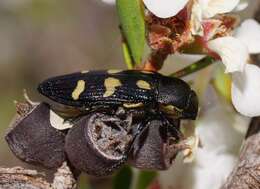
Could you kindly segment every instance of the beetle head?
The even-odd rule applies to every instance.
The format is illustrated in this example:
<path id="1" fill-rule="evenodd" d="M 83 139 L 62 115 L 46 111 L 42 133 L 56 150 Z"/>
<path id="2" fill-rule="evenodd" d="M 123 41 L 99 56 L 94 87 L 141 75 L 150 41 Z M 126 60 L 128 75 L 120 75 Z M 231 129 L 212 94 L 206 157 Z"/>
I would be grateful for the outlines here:
<path id="1" fill-rule="evenodd" d="M 158 100 L 161 110 L 167 114 L 175 118 L 190 119 L 196 119 L 197 114 L 198 110 L 198 99 L 196 94 L 190 87 L 187 83 L 177 78 L 163 77 L 162 77 L 159 82 L 158 91 Z"/>

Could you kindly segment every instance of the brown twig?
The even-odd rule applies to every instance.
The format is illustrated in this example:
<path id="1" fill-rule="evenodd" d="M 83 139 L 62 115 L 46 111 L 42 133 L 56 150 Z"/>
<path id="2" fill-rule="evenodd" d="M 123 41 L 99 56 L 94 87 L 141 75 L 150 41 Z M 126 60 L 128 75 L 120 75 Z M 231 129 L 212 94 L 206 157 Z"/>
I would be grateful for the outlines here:
<path id="1" fill-rule="evenodd" d="M 152 52 L 151 52 L 148 58 L 144 64 L 143 70 L 152 71 L 157 71 L 161 69 L 163 65 L 163 64 L 166 59 L 168 55 L 168 53 L 166 53 L 158 51 L 154 51 Z"/>
<path id="2" fill-rule="evenodd" d="M 240 155 L 238 164 L 237 165 L 234 169 L 224 185 L 223 185 L 221 189 L 256 189 L 260 188 L 260 117 L 256 117 L 258 118 L 253 118 L 248 131 L 246 140 L 244 142 L 242 150 Z"/>

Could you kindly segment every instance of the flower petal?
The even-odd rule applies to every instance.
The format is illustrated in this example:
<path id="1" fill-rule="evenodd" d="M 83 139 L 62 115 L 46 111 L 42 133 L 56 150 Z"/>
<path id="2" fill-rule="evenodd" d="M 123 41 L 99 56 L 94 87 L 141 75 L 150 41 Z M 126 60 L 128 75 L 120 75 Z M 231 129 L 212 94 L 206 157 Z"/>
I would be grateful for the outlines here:
<path id="1" fill-rule="evenodd" d="M 230 12 L 238 5 L 240 0 L 199 0 L 199 4 L 200 3 L 203 10 L 203 14 L 204 18 L 210 18 L 216 15 L 216 14 L 220 14 Z"/>
<path id="2" fill-rule="evenodd" d="M 114 3 L 115 5 L 115 0 L 101 0 L 102 2 L 113 5 Z"/>
<path id="3" fill-rule="evenodd" d="M 244 67 L 247 62 L 249 58 L 249 55 L 247 47 L 241 42 L 237 39 L 233 37 L 220 37 L 222 38 L 217 38 L 208 42 L 208 48 L 213 51 L 215 52 L 221 57 L 222 61 L 226 67 L 226 72 L 230 72 L 243 71 Z"/>
<path id="4" fill-rule="evenodd" d="M 250 64 L 246 64 L 244 72 L 240 73 L 234 73 L 232 76 L 233 80 L 232 87 L 232 101 L 237 111 L 246 116 L 252 117 L 256 116 L 260 116 L 260 108 L 259 104 L 260 96 L 260 68 L 255 65 Z"/>
<path id="5" fill-rule="evenodd" d="M 239 4 L 237 6 L 234 10 L 235 11 L 241 11 L 247 8 L 249 3 L 248 0 L 240 0 Z"/>
<path id="6" fill-rule="evenodd" d="M 202 18 L 202 10 L 199 3 L 196 1 L 195 1 L 192 7 L 191 20 L 190 18 L 191 31 L 193 35 L 196 35 L 203 36 L 204 32 L 203 34 Z"/>
<path id="7" fill-rule="evenodd" d="M 144 3 L 148 10 L 158 17 L 162 18 L 166 18 L 174 16 L 182 10 L 185 6 L 189 0 L 143 0 Z"/>
<path id="8" fill-rule="evenodd" d="M 252 19 L 246 19 L 237 30 L 235 36 L 245 44 L 246 44 L 250 53 L 260 53 L 260 24 L 256 21 Z"/>
<path id="9" fill-rule="evenodd" d="M 64 119 L 54 112 L 55 111 L 50 110 L 50 120 L 51 126 L 55 128 L 56 129 L 61 130 L 65 130 L 73 127 L 73 124 L 69 123 L 71 122 L 66 122 Z"/>
<path id="10" fill-rule="evenodd" d="M 205 150 L 199 149 L 198 152 L 197 156 L 198 162 L 196 168 L 192 170 L 194 175 L 196 176 L 196 180 L 192 189 L 217 189 L 221 188 L 221 187 L 227 178 L 230 173 L 231 173 L 237 162 L 237 157 L 234 155 L 227 153 L 209 153 Z"/>
<path id="11" fill-rule="evenodd" d="M 223 22 L 217 19 L 205 19 L 207 20 L 203 20 L 202 25 L 203 26 L 204 36 L 203 36 L 206 41 L 208 41 L 212 39 L 213 39 L 213 38 L 217 33 L 221 26 L 222 23 Z"/>
<path id="12" fill-rule="evenodd" d="M 205 151 L 210 152 L 218 153 L 223 152 L 227 152 L 231 149 L 239 149 L 241 144 L 243 140 L 243 134 L 239 133 L 234 127 L 234 120 L 237 113 L 231 109 L 227 104 L 222 104 L 220 100 L 218 99 L 213 102 L 212 107 L 208 107 L 207 111 L 204 116 L 197 120 L 196 129 L 196 135 L 200 136 L 200 141 Z M 239 124 L 240 127 L 247 127 L 247 121 L 245 124 L 241 121 Z M 212 95 L 215 93 L 211 94 Z"/>

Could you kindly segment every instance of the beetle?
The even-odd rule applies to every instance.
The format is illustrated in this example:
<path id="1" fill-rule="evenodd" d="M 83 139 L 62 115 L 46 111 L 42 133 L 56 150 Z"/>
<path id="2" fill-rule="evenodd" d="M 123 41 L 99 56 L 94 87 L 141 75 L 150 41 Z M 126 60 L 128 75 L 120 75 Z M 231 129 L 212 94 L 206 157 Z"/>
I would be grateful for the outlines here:
<path id="1" fill-rule="evenodd" d="M 85 145 L 86 149 L 80 153 L 80 149 L 76 149 L 73 139 L 68 140 L 67 145 L 68 156 L 72 159 L 83 155 L 86 157 L 90 154 L 87 148 L 91 149 L 95 148 L 94 153 L 99 157 L 102 162 L 110 162 L 107 168 L 95 171 L 90 171 L 93 175 L 107 175 L 124 163 L 130 154 L 136 152 L 140 145 L 141 140 L 141 146 L 145 144 L 147 149 L 151 150 L 151 140 L 146 144 L 142 133 L 151 127 L 158 125 L 164 133 L 158 134 L 163 136 L 163 140 L 154 138 L 163 142 L 152 142 L 159 146 L 170 138 L 174 138 L 174 149 L 173 157 L 182 148 L 177 145 L 181 138 L 180 127 L 180 119 L 195 119 L 198 111 L 198 101 L 196 93 L 190 87 L 187 83 L 182 80 L 177 78 L 164 76 L 159 73 L 155 72 L 132 70 L 102 70 L 98 71 L 84 71 L 56 77 L 50 78 L 39 84 L 38 90 L 41 94 L 58 103 L 79 111 L 79 117 L 90 116 L 86 121 L 80 121 L 75 124 L 78 129 L 71 129 L 67 138 L 81 138 L 81 143 Z M 123 142 L 124 150 L 121 149 L 121 155 L 114 159 L 110 156 L 106 155 L 107 153 L 111 154 L 111 149 L 109 150 L 103 149 L 104 144 L 100 145 L 96 140 L 92 140 L 90 136 L 98 136 L 94 132 L 98 131 L 98 135 L 103 136 L 102 141 L 107 140 L 108 134 L 100 134 L 100 124 L 106 128 L 115 127 L 115 123 L 122 131 L 121 124 L 127 136 L 130 132 L 131 138 L 128 143 L 121 141 L 118 144 Z M 140 159 L 135 163 L 137 167 L 146 168 L 155 168 L 156 163 L 151 164 L 139 163 L 144 154 L 132 155 Z M 96 124 L 98 128 L 90 131 L 87 129 L 93 127 L 94 121 L 91 125 L 89 122 L 94 115 L 95 118 L 95 113 L 100 113 L 105 116 L 99 116 L 100 121 Z M 89 171 L 86 166 L 75 167 L 85 172 Z M 155 154 L 160 158 L 163 151 L 159 151 L 150 154 Z M 120 119 L 109 124 L 112 126 L 106 126 L 107 122 Z M 101 120 L 108 115 L 109 120 Z M 69 113 L 68 117 L 75 117 Z M 90 143 L 97 147 L 90 146 Z M 104 132 L 109 131 L 104 128 Z M 78 160 L 73 161 L 77 164 Z M 112 160 L 107 159 L 109 156 Z M 152 132 L 160 132 L 155 130 Z M 89 134 L 81 134 L 83 133 L 91 133 Z M 112 150 L 116 151 L 116 148 Z M 113 152 L 112 154 L 118 154 Z M 163 167 L 169 167 L 164 165 Z"/>
<path id="2" fill-rule="evenodd" d="M 198 100 L 195 93 L 187 83 L 177 78 L 164 76 L 158 73 L 154 72 L 131 70 L 122 71 L 118 70 L 110 70 L 106 71 L 103 70 L 99 71 L 84 71 L 48 79 L 39 84 L 38 91 L 45 96 L 56 102 L 76 108 L 84 112 L 97 109 L 100 107 L 115 107 L 122 106 L 130 109 L 139 108 L 143 108 L 147 110 L 152 110 L 158 112 L 162 112 L 172 117 L 180 119 L 195 119 L 198 111 Z"/>

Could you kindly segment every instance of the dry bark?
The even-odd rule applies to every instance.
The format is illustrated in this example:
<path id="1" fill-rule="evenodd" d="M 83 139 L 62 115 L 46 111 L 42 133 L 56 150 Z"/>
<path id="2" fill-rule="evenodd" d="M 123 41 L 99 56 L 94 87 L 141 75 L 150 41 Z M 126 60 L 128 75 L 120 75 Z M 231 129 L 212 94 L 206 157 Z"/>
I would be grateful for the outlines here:
<path id="1" fill-rule="evenodd" d="M 76 181 L 74 178 L 72 173 L 66 163 L 63 163 L 63 164 L 57 171 L 54 176 L 53 182 L 51 183 L 50 183 L 44 178 L 44 174 L 38 172 L 34 170 L 27 170 L 23 168 L 19 167 L 9 168 L 0 168 L 0 188 L 3 189 L 22 189 L 20 188 L 27 189 L 72 189 L 76 188 Z"/>
<path id="2" fill-rule="evenodd" d="M 234 169 L 224 185 L 223 185 L 221 189 L 259 189 L 260 187 L 260 117 L 256 118 L 253 118 L 248 131 L 246 139 L 244 142 L 241 153 L 240 154 L 239 161 L 237 165 Z"/>

